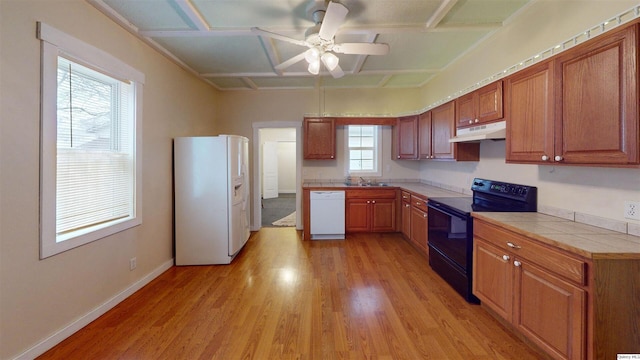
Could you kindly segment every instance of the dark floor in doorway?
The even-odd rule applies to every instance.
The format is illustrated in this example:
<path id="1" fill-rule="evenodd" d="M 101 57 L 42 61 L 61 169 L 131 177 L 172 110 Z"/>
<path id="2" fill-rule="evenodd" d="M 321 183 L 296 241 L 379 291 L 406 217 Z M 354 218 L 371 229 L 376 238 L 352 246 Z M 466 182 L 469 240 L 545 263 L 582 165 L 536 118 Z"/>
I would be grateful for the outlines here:
<path id="1" fill-rule="evenodd" d="M 276 198 L 268 199 L 263 199 L 262 218 L 262 227 L 271 227 L 273 222 L 278 220 L 290 214 L 296 210 L 296 203 L 295 205 L 296 194 L 282 193 Z"/>

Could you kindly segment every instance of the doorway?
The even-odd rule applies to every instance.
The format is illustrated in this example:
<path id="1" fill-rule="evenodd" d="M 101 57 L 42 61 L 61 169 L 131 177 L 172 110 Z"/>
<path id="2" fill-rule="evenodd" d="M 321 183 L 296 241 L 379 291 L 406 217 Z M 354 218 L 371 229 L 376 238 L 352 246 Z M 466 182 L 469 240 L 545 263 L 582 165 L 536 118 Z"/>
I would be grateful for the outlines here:
<path id="1" fill-rule="evenodd" d="M 265 226 L 294 226 L 298 229 L 302 229 L 300 216 L 301 210 L 301 179 L 301 122 L 262 122 L 253 124 L 255 144 L 253 148 L 253 204 L 252 230 L 256 231 Z"/>

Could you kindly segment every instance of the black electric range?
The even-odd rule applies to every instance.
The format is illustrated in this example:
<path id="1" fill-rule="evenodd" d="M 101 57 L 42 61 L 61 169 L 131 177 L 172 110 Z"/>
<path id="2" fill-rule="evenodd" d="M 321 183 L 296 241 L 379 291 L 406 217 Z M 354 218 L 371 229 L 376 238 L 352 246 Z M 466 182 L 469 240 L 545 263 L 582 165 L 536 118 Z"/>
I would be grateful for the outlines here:
<path id="1" fill-rule="evenodd" d="M 473 229 L 472 212 L 537 212 L 537 187 L 522 185 L 484 179 L 475 178 L 471 187 L 474 196 L 464 197 L 428 198 L 428 229 L 429 263 L 432 268 L 469 302 L 479 303 L 478 299 L 472 294 L 472 269 Z"/>

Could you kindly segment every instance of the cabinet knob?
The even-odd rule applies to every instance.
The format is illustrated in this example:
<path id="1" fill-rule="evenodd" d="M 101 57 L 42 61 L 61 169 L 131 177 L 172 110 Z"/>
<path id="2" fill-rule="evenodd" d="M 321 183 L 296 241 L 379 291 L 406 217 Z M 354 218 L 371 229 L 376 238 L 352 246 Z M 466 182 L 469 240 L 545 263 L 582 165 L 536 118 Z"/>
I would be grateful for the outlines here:
<path id="1" fill-rule="evenodd" d="M 423 214 L 423 218 L 427 218 L 427 214 Z"/>
<path id="2" fill-rule="evenodd" d="M 474 122 L 471 120 L 469 120 L 469 124 L 472 124 Z"/>
<path id="3" fill-rule="evenodd" d="M 377 203 L 375 202 L 377 201 L 372 201 L 373 204 Z"/>
<path id="4" fill-rule="evenodd" d="M 398 155 L 397 158 L 400 159 L 400 155 Z"/>
<path id="5" fill-rule="evenodd" d="M 519 267 L 523 264 L 519 261 L 515 261 L 513 262 L 514 266 Z"/>
<path id="6" fill-rule="evenodd" d="M 367 204 L 370 204 L 371 202 L 372 201 L 367 201 Z"/>
<path id="7" fill-rule="evenodd" d="M 421 202 L 416 202 L 415 204 L 416 206 L 420 206 L 421 204 Z"/>
<path id="8" fill-rule="evenodd" d="M 520 249 L 521 247 L 521 246 L 514 244 L 510 242 L 505 243 L 507 244 L 507 246 L 511 247 L 509 248 Z"/>
<path id="9" fill-rule="evenodd" d="M 480 121 L 477 119 L 476 118 L 474 122 L 477 123 Z"/>
<path id="10" fill-rule="evenodd" d="M 433 159 L 436 157 L 433 155 L 431 155 L 430 158 Z"/>
<path id="11" fill-rule="evenodd" d="M 333 159 L 334 157 L 332 154 L 331 158 Z"/>
<path id="12" fill-rule="evenodd" d="M 544 155 L 541 157 L 542 161 L 548 161 L 549 159 L 550 158 L 546 155 Z"/>
<path id="13" fill-rule="evenodd" d="M 406 206 L 407 208 L 411 206 L 409 204 L 405 204 L 405 208 Z"/>
<path id="14" fill-rule="evenodd" d="M 563 160 L 563 157 L 559 155 L 556 155 L 554 159 L 554 160 L 558 162 Z"/>
<path id="15" fill-rule="evenodd" d="M 503 255 L 502 257 L 504 261 L 507 261 L 511 258 L 507 255 Z"/>

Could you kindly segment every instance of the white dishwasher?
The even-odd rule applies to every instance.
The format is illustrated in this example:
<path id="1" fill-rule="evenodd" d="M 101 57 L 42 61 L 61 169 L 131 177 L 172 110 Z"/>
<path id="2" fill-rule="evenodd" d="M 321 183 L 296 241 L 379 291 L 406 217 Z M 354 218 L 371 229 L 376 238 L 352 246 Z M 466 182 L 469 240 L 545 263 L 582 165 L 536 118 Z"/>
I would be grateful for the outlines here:
<path id="1" fill-rule="evenodd" d="M 311 240 L 345 239 L 345 191 L 310 191 L 310 230 Z"/>

